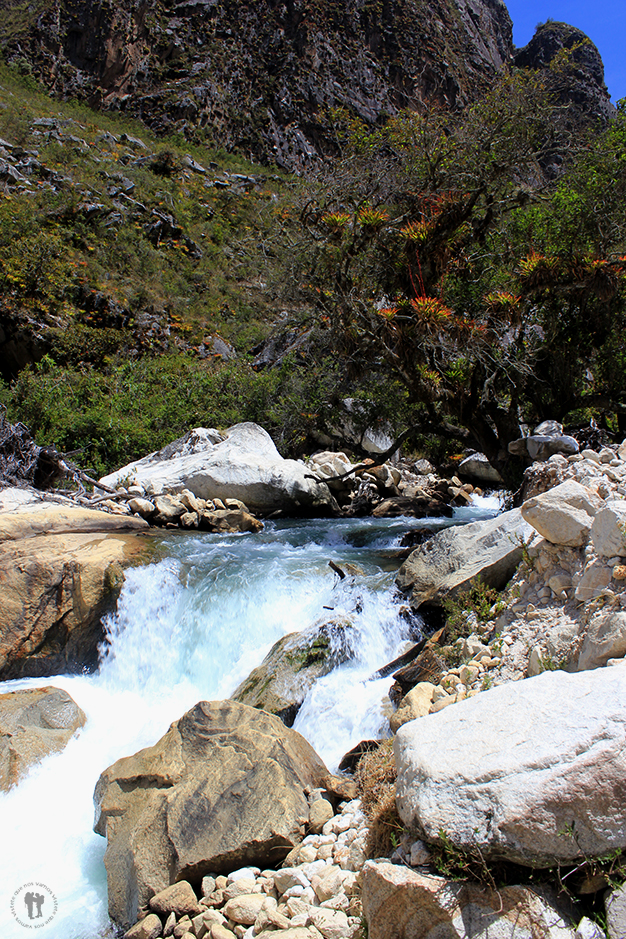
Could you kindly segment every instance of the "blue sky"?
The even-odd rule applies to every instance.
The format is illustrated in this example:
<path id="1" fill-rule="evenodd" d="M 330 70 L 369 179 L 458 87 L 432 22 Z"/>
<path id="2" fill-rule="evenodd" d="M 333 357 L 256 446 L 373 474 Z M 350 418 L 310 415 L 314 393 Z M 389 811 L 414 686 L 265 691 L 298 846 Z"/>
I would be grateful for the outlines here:
<path id="1" fill-rule="evenodd" d="M 605 80 L 614 103 L 626 95 L 626 0 L 505 0 L 513 23 L 514 43 L 519 47 L 525 45 L 533 36 L 537 23 L 544 22 L 549 18 L 568 23 L 584 31 L 599 49 L 605 68 Z"/>

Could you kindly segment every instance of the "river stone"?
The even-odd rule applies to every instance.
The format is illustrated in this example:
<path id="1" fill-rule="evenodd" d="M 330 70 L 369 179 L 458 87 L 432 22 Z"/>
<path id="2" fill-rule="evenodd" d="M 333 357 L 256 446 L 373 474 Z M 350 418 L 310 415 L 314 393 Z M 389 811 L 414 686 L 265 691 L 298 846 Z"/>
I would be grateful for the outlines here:
<path id="1" fill-rule="evenodd" d="M 521 507 L 522 517 L 549 542 L 570 547 L 580 547 L 586 543 L 596 514 L 602 504 L 600 497 L 571 478 L 559 485 L 527 500 Z"/>
<path id="2" fill-rule="evenodd" d="M 254 939 L 318 939 L 319 933 L 310 931 L 308 928 L 300 926 L 294 927 L 292 926 L 278 932 L 274 929 L 267 929 L 256 935 Z"/>
<path id="3" fill-rule="evenodd" d="M 393 673 L 394 682 L 389 691 L 389 696 L 392 703 L 399 708 L 402 701 L 411 689 L 421 682 L 427 682 L 431 684 L 437 684 L 449 668 L 441 654 L 442 647 L 445 643 L 446 633 L 445 627 L 443 627 L 429 637 L 422 650 L 413 661 Z"/>
<path id="4" fill-rule="evenodd" d="M 432 704 L 435 685 L 429 682 L 420 682 L 409 691 L 401 701 L 397 710 L 390 718 L 390 730 L 395 734 L 400 727 L 408 722 L 428 715 Z"/>
<path id="5" fill-rule="evenodd" d="M 318 481 L 304 464 L 282 458 L 268 433 L 257 424 L 241 423 L 229 428 L 224 439 L 214 431 L 198 428 L 164 448 L 103 478 L 102 483 L 114 487 L 130 476 L 148 491 L 176 493 L 188 488 L 196 497 L 207 500 L 232 498 L 240 500 L 253 512 L 270 513 L 280 509 L 295 514 L 318 512 L 325 514 L 335 510 L 336 504 L 326 484 Z"/>
<path id="6" fill-rule="evenodd" d="M 198 901 L 191 885 L 186 881 L 180 881 L 164 889 L 150 899 L 149 906 L 151 911 L 166 916 L 173 913 L 178 917 L 185 915 L 194 916 L 200 912 Z"/>
<path id="7" fill-rule="evenodd" d="M 66 691 L 49 686 L 0 694 L 0 790 L 7 790 L 26 774 L 29 768 L 51 753 L 62 750 L 76 731 L 84 725 L 86 716 Z"/>
<path id="8" fill-rule="evenodd" d="M 187 508 L 181 500 L 170 494 L 156 495 L 153 500 L 157 515 L 156 519 L 157 523 L 164 525 L 169 522 L 176 522 L 180 517 L 186 513 Z"/>
<path id="9" fill-rule="evenodd" d="M 147 915 L 144 919 L 137 923 L 124 934 L 124 939 L 158 939 L 162 933 L 162 925 L 159 918 L 156 914 L 152 913 Z"/>
<path id="10" fill-rule="evenodd" d="M 454 526 L 439 532 L 413 552 L 400 568 L 396 581 L 401 590 L 410 594 L 410 604 L 415 610 L 425 603 L 441 605 L 446 596 L 455 595 L 468 586 L 471 580 L 479 576 L 489 585 L 499 589 L 505 585 L 522 559 L 522 541 L 533 537 L 533 529 L 522 517 L 519 509 L 513 509 L 489 520 L 476 522 L 463 526 Z"/>
<path id="11" fill-rule="evenodd" d="M 535 939 L 540 936 L 555 939 L 575 939 L 575 933 L 566 916 L 553 899 L 523 886 L 504 887 L 494 892 L 471 882 L 454 882 L 438 876 L 420 873 L 405 867 L 384 862 L 369 861 L 364 865 L 362 893 L 363 910 L 368 929 L 368 939 L 410 939 L 518 939 Z"/>
<path id="12" fill-rule="evenodd" d="M 249 864 L 273 870 L 302 838 L 309 808 L 305 792 L 323 786 L 329 772 L 306 740 L 274 716 L 232 701 L 200 702 L 177 721 L 155 745 L 116 762 L 102 773 L 95 790 L 96 817 L 95 830 L 108 838 L 105 860 L 108 878 L 109 912 L 115 922 L 125 926 L 136 920 L 138 909 L 171 883 L 183 879 L 199 884 L 205 874 L 227 872 Z"/>
<path id="13" fill-rule="evenodd" d="M 607 894 L 605 901 L 606 915 L 609 939 L 622 939 L 626 934 L 626 885 L 621 885 Z"/>
<path id="14" fill-rule="evenodd" d="M 238 509 L 226 509 L 210 510 L 206 509 L 199 518 L 199 527 L 203 530 L 225 533 L 242 532 L 250 532 L 257 533 L 263 529 L 264 524 L 246 511 Z"/>
<path id="15" fill-rule="evenodd" d="M 411 496 L 398 496 L 386 499 L 378 504 L 372 511 L 372 516 L 378 518 L 406 516 L 418 518 L 433 517 L 452 517 L 453 511 L 451 507 L 445 503 L 442 496 L 436 493 Z"/>
<path id="16" fill-rule="evenodd" d="M 228 919 L 236 923 L 249 926 L 254 924 L 266 899 L 265 893 L 255 894 L 244 894 L 228 900 L 224 908 L 224 913 Z"/>
<path id="17" fill-rule="evenodd" d="M 262 662 L 238 687 L 232 695 L 233 700 L 276 714 L 288 726 L 292 726 L 304 698 L 317 679 L 327 674 L 337 665 L 347 660 L 351 654 L 351 642 L 354 628 L 350 620 L 338 618 L 319 625 L 314 625 L 300 632 L 289 634 L 277 641 Z"/>
<path id="18" fill-rule="evenodd" d="M 485 859 L 503 859 L 531 866 L 546 866 L 579 858 L 603 855 L 626 847 L 626 753 L 623 746 L 626 727 L 626 664 L 573 674 L 549 671 L 522 681 L 507 683 L 400 728 L 393 744 L 398 768 L 397 805 L 404 824 L 417 827 L 418 836 L 429 842 L 437 842 L 443 830 L 454 846 L 471 850 L 477 845 Z"/>
<path id="19" fill-rule="evenodd" d="M 320 798 L 311 803 L 309 814 L 309 828 L 312 833 L 320 833 L 324 825 L 334 817 L 334 810 L 332 804 L 326 799 Z"/>
<path id="20" fill-rule="evenodd" d="M 319 907 L 311 907 L 309 915 L 310 922 L 321 934 L 326 939 L 345 939 L 349 926 L 347 915 L 342 911 Z"/>
<path id="21" fill-rule="evenodd" d="M 0 680 L 77 672 L 98 665 L 98 645 L 106 638 L 101 618 L 115 607 L 124 580 L 123 569 L 145 545 L 140 533 L 149 527 L 145 521 L 131 516 L 115 516 L 99 511 L 49 505 L 41 508 L 27 507 L 14 512 L 0 513 Z"/>

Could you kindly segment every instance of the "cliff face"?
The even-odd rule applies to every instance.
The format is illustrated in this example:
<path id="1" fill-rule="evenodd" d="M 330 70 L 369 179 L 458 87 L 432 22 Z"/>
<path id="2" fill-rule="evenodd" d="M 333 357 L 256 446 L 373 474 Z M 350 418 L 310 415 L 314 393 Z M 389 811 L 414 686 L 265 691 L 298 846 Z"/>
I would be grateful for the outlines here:
<path id="1" fill-rule="evenodd" d="M 329 109 L 344 105 L 371 123 L 403 107 L 420 108 L 429 103 L 452 109 L 473 100 L 512 58 L 512 24 L 503 0 L 233 0 L 164 0 L 160 4 L 143 0 L 55 0 L 51 3 L 32 3 L 27 14 L 22 0 L 0 0 L 0 38 L 6 59 L 25 58 L 44 83 L 60 96 L 79 96 L 99 105 L 124 108 L 158 130 L 179 130 L 189 136 L 202 128 L 218 143 L 296 169 L 321 152 L 333 150 Z"/>

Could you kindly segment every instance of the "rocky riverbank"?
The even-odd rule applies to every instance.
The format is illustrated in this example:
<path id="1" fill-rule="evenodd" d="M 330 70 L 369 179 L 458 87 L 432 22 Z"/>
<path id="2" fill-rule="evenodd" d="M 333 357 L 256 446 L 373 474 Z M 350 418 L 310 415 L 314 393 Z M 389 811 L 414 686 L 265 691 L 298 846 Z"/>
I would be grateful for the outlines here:
<path id="1" fill-rule="evenodd" d="M 448 528 L 422 540 L 403 565 L 397 581 L 416 613 L 442 610 L 445 626 L 382 673 L 393 674 L 389 710 L 394 746 L 398 813 L 385 800 L 366 817 L 352 778 L 332 776 L 302 736 L 287 728 L 303 696 L 292 695 L 299 675 L 311 683 L 350 654 L 351 624 L 327 620 L 310 633 L 282 639 L 236 695 L 241 702 L 199 702 L 152 747 L 120 760 L 104 771 L 96 789 L 97 831 L 106 836 L 110 913 L 133 939 L 175 936 L 179 939 L 256 939 L 279 931 L 287 939 L 356 939 L 367 926 L 369 939 L 441 935 L 525 939 L 557 935 L 563 939 L 622 939 L 624 931 L 619 875 L 626 836 L 622 805 L 626 608 L 626 449 L 624 445 L 567 456 L 556 454 L 528 471 L 531 495 L 522 506 L 492 520 Z M 5 545 L 61 536 L 66 507 L 4 513 Z M 404 497 L 412 482 L 404 468 L 370 465 L 350 487 L 375 486 L 378 499 Z M 125 524 L 148 528 L 131 510 L 123 515 L 79 510 L 96 530 L 83 533 L 106 541 L 100 528 Z M 347 458 L 323 454 L 313 461 L 319 474 L 342 487 Z M 201 512 L 244 512 L 239 506 L 210 507 L 190 489 L 167 494 L 169 503 L 195 500 Z M 479 857 L 483 882 L 450 879 L 451 858 L 463 872 Z M 382 824 L 397 846 L 386 857 L 369 859 Z M 603 909 L 607 933 L 585 915 Z M 506 886 L 494 880 L 501 864 L 507 865 Z M 569 890 L 558 893 L 557 868 Z M 345 574 L 358 581 L 359 571 L 346 567 Z M 129 509 L 134 482 L 126 480 Z M 76 729 L 70 721 L 60 744 Z"/>
<path id="2" fill-rule="evenodd" d="M 451 937 L 501 935 L 517 939 L 558 935 L 564 939 L 618 939 L 623 936 L 622 899 L 602 873 L 602 858 L 619 856 L 626 846 L 626 822 L 622 817 L 620 792 L 624 769 L 620 742 L 626 722 L 624 676 L 626 585 L 626 503 L 623 498 L 626 446 L 566 457 L 556 455 L 530 469 L 536 492 L 521 507 L 486 523 L 445 529 L 418 546 L 397 577 L 416 609 L 445 605 L 449 624 L 432 637 L 414 660 L 397 671 L 391 695 L 397 706 L 390 721 L 395 740 L 400 840 L 391 860 L 366 861 L 368 824 L 355 801 L 340 804 L 334 816 L 330 794 L 312 789 L 301 840 L 279 868 L 236 871 L 214 869 L 189 884 L 197 905 L 186 921 L 162 900 L 153 897 L 144 909 L 149 915 L 129 932 L 134 937 L 166 935 L 250 939 L 277 932 L 294 939 L 340 939 L 357 936 L 365 924 L 372 939 L 400 936 L 429 937 L 437 927 Z M 442 850 L 459 859 L 479 856 L 487 872 L 490 864 L 517 864 L 519 884 L 499 888 L 442 877 Z M 596 883 L 573 878 L 569 891 L 555 891 L 554 867 L 596 870 Z M 486 590 L 503 589 L 488 609 L 472 609 L 467 597 L 481 574 Z M 607 934 L 584 914 L 594 890 L 596 909 L 605 894 Z M 524 886 L 523 870 L 547 870 Z M 319 834 L 316 804 L 327 816 Z"/>

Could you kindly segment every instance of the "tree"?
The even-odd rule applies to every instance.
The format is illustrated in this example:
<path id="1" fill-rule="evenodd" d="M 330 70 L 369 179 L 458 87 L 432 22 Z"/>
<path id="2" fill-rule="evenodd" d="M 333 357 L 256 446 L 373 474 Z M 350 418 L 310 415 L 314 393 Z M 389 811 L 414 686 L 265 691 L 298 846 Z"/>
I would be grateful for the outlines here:
<path id="1" fill-rule="evenodd" d="M 310 185 L 302 212 L 306 271 L 304 293 L 345 365 L 347 378 L 356 382 L 365 370 L 402 381 L 410 401 L 412 421 L 420 431 L 472 440 L 511 483 L 522 469 L 508 453 L 508 442 L 520 436 L 520 425 L 594 406 L 626 414 L 621 335 L 624 327 L 626 114 L 621 111 L 609 129 L 572 136 L 547 86 L 534 73 L 508 73 L 484 99 L 455 120 L 443 113 L 404 113 L 375 130 L 339 114 L 338 129 L 343 135 L 343 157 L 322 180 Z M 566 168 L 558 183 L 548 180 L 543 168 L 559 152 Z M 618 371 L 611 368 L 617 354 L 622 356 Z"/>

